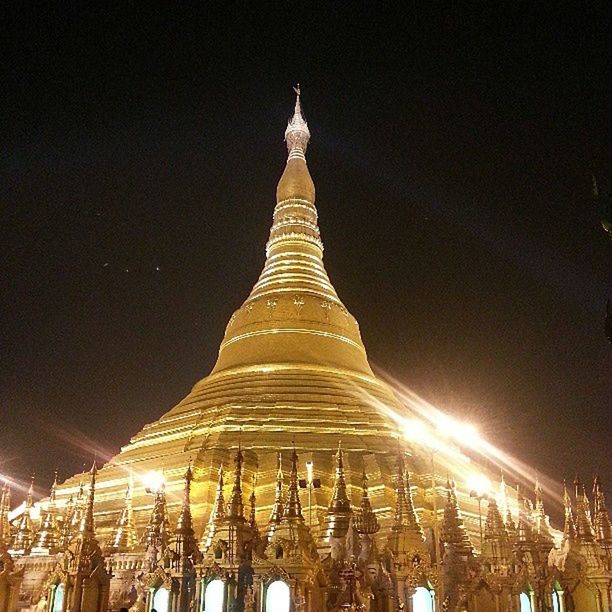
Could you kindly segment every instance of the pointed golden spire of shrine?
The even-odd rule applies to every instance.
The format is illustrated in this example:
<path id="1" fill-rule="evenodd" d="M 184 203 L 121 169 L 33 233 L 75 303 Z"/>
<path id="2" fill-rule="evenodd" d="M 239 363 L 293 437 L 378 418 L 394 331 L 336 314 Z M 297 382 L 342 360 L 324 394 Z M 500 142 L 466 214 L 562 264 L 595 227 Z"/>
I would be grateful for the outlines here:
<path id="1" fill-rule="evenodd" d="M 70 523 L 66 527 L 68 542 L 77 536 L 84 513 L 86 501 L 85 498 L 85 489 L 84 478 L 86 470 L 84 465 L 80 478 L 78 491 L 71 510 L 70 519 Z"/>
<path id="2" fill-rule="evenodd" d="M 15 532 L 12 539 L 11 552 L 15 554 L 29 554 L 33 540 L 33 529 L 31 513 L 33 504 L 33 496 L 34 476 L 33 474 L 28 491 L 24 510 L 20 518 Z"/>
<path id="3" fill-rule="evenodd" d="M 519 548 L 528 549 L 532 547 L 535 543 L 534 531 L 532 521 L 531 502 L 523 495 L 519 485 L 517 485 L 518 517 L 516 543 Z"/>
<path id="4" fill-rule="evenodd" d="M 440 540 L 447 545 L 452 548 L 460 555 L 469 555 L 473 554 L 473 548 L 465 528 L 457 500 L 456 491 L 456 485 L 454 481 L 447 480 L 447 501 L 445 505 L 443 519 L 440 534 Z"/>
<path id="5" fill-rule="evenodd" d="M 74 511 L 74 496 L 71 494 L 66 503 L 62 517 L 62 521 L 60 531 L 60 548 L 65 549 L 70 542 L 72 535 L 72 518 Z"/>
<path id="6" fill-rule="evenodd" d="M 278 524 L 270 523 L 270 529 L 265 553 L 268 558 L 283 558 L 288 551 L 297 559 L 308 559 L 308 564 L 318 558 L 316 548 L 309 528 L 304 519 L 299 496 L 298 475 L 298 456 L 294 444 L 291 456 L 291 465 L 288 488 L 282 518 Z"/>
<path id="7" fill-rule="evenodd" d="M 488 500 L 488 507 L 484 530 L 484 542 L 496 540 L 503 541 L 507 540 L 507 532 L 503 521 L 495 498 L 492 495 Z"/>
<path id="8" fill-rule="evenodd" d="M 84 514 L 82 518 L 79 530 L 79 538 L 82 540 L 95 540 L 94 506 L 95 496 L 95 491 L 97 471 L 97 466 L 94 460 L 90 473 L 90 481 L 85 508 Z"/>
<path id="9" fill-rule="evenodd" d="M 398 443 L 397 459 L 396 490 L 396 504 L 394 521 L 387 539 L 387 548 L 394 555 L 397 563 L 408 563 L 408 558 L 412 556 L 417 548 L 421 554 L 426 554 L 425 538 L 413 505 L 411 488 L 404 464 L 404 454 Z"/>
<path id="10" fill-rule="evenodd" d="M 544 514 L 543 490 L 540 483 L 537 475 L 536 475 L 534 488 L 535 500 L 534 508 L 536 513 Z"/>
<path id="11" fill-rule="evenodd" d="M 517 526 L 513 519 L 512 514 L 510 509 L 508 509 L 506 516 L 504 521 L 509 540 L 512 542 L 516 541 L 518 531 Z"/>
<path id="12" fill-rule="evenodd" d="M 407 503 L 405 489 L 405 470 L 404 465 L 403 452 L 398 448 L 397 462 L 396 483 L 395 493 L 396 501 L 394 525 L 399 526 L 406 524 L 407 520 Z"/>
<path id="13" fill-rule="evenodd" d="M 217 484 L 214 503 L 209 518 L 205 537 L 202 538 L 201 542 L 203 550 L 208 550 L 212 542 L 215 533 L 217 529 L 226 519 L 224 493 L 223 494 L 224 482 L 224 476 L 223 465 L 219 465 Z"/>
<path id="14" fill-rule="evenodd" d="M 111 543 L 109 549 L 113 552 L 126 552 L 132 550 L 137 542 L 136 531 L 134 521 L 132 501 L 133 497 L 133 479 L 131 475 L 125 492 L 124 505 L 111 538 Z"/>
<path id="15" fill-rule="evenodd" d="M 360 535 L 374 535 L 379 531 L 380 527 L 378 520 L 372 508 L 369 497 L 368 484 L 368 477 L 364 468 L 362 476 L 362 495 L 360 507 L 355 513 L 353 521 L 355 531 Z"/>
<path id="16" fill-rule="evenodd" d="M 104 559 L 100 547 L 96 538 L 94 516 L 94 509 L 96 488 L 97 468 L 95 459 L 90 472 L 90 480 L 87 492 L 87 497 L 84 507 L 84 511 L 76 538 L 71 542 L 68 548 L 70 553 L 67 557 L 69 571 L 76 581 L 82 581 L 91 576 L 96 571 L 104 572 Z"/>
<path id="17" fill-rule="evenodd" d="M 168 545 L 170 536 L 169 523 L 166 499 L 165 484 L 163 481 L 154 493 L 155 497 L 154 504 L 148 524 L 145 533 L 143 537 L 143 541 L 148 548 L 153 547 L 158 551 L 162 551 L 166 549 Z"/>
<path id="18" fill-rule="evenodd" d="M 482 557 L 486 559 L 494 566 L 506 565 L 510 561 L 512 554 L 512 548 L 505 525 L 503 521 L 496 501 L 494 496 L 488 497 L 488 505 L 484 531 L 484 536 L 481 545 L 481 551 Z"/>
<path id="19" fill-rule="evenodd" d="M 225 518 L 225 503 L 223 491 L 224 484 L 223 471 L 223 465 L 220 465 L 218 472 L 218 478 L 217 483 L 216 496 L 211 516 L 215 520 L 220 520 Z"/>
<path id="20" fill-rule="evenodd" d="M 291 458 L 291 466 L 289 484 L 283 514 L 283 519 L 287 519 L 291 522 L 293 521 L 304 522 L 299 494 L 298 481 L 298 456 L 294 445 Z"/>
<path id="21" fill-rule="evenodd" d="M 576 526 L 573 515 L 571 499 L 567 487 L 565 479 L 563 485 L 564 493 L 563 491 L 564 511 L 564 541 L 568 539 L 571 543 L 576 540 Z"/>
<path id="22" fill-rule="evenodd" d="M 574 479 L 576 507 L 576 518 L 575 522 L 577 539 L 583 542 L 592 542 L 594 538 L 593 530 L 590 518 L 590 514 L 589 501 L 586 495 L 586 491 L 577 475 Z"/>
<path id="23" fill-rule="evenodd" d="M 343 537 L 347 532 L 352 512 L 350 499 L 348 497 L 344 469 L 344 462 L 341 442 L 339 442 L 336 457 L 336 470 L 333 490 L 325 521 L 326 525 L 326 536 Z"/>
<path id="24" fill-rule="evenodd" d="M 191 510 L 191 484 L 193 480 L 193 473 L 190 460 L 184 476 L 184 490 L 181 510 L 178 517 L 173 542 L 173 550 L 176 556 L 175 568 L 184 571 L 191 562 L 192 557 L 198 552 L 197 544 L 193 527 L 193 520 Z"/>
<path id="25" fill-rule="evenodd" d="M 498 498 L 499 502 L 498 506 L 502 517 L 505 521 L 509 508 L 508 496 L 507 487 L 503 471 L 502 471 L 500 480 L 500 484 Z"/>
<path id="26" fill-rule="evenodd" d="M 242 481 L 242 469 L 244 457 L 239 443 L 239 446 L 234 459 L 235 468 L 234 473 L 234 482 L 228 505 L 227 518 L 231 520 L 239 520 L 244 521 L 244 508 L 241 479 Z"/>
<path id="27" fill-rule="evenodd" d="M 612 529 L 606 505 L 605 495 L 601 486 L 599 475 L 595 475 L 593 485 L 593 495 L 594 511 L 593 522 L 595 537 L 596 541 L 605 546 L 612 546 Z"/>
<path id="28" fill-rule="evenodd" d="M 11 491 L 9 482 L 5 479 L 2 489 L 2 494 L 0 498 L 0 548 L 4 546 L 8 547 L 11 539 L 11 530 L 9 520 L 9 516 L 11 508 Z"/>
<path id="29" fill-rule="evenodd" d="M 534 490 L 535 494 L 535 501 L 533 517 L 533 524 L 536 540 L 537 538 L 539 544 L 545 548 L 553 545 L 553 539 L 548 516 L 545 511 L 543 495 L 543 490 L 537 477 L 536 478 Z"/>
<path id="30" fill-rule="evenodd" d="M 32 547 L 32 554 L 48 554 L 58 548 L 60 543 L 60 533 L 57 521 L 56 492 L 58 477 L 57 470 L 54 476 L 54 480 L 50 492 L 49 501 L 43 515 L 40 527 L 34 539 Z"/>
<path id="31" fill-rule="evenodd" d="M 405 469 L 404 462 L 403 451 L 398 450 L 397 465 L 396 496 L 396 505 L 394 525 L 391 529 L 401 529 L 406 527 L 412 530 L 424 541 L 424 535 L 414 508 L 412 497 L 412 493 L 408 474 Z"/>
<path id="32" fill-rule="evenodd" d="M 274 503 L 268 524 L 268 537 L 270 537 L 276 527 L 281 521 L 284 513 L 283 496 L 283 491 L 284 477 L 282 467 L 282 454 L 279 451 L 277 461 L 277 472 Z"/>
<path id="33" fill-rule="evenodd" d="M 257 524 L 256 515 L 257 508 L 256 507 L 256 474 L 254 473 L 252 477 L 252 489 L 249 498 L 250 511 L 249 514 L 249 524 L 254 533 L 258 536 L 259 534 L 259 529 Z"/>

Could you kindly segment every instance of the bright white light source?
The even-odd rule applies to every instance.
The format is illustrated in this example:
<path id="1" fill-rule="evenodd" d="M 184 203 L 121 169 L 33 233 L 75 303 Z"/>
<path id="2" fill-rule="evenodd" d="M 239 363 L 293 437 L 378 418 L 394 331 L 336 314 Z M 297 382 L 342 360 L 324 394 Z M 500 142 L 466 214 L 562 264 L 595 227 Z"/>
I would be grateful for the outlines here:
<path id="1" fill-rule="evenodd" d="M 417 587 L 412 597 L 412 606 L 413 612 L 434 612 L 434 593 L 423 587 Z"/>
<path id="2" fill-rule="evenodd" d="M 481 474 L 474 474 L 468 478 L 467 483 L 468 487 L 470 491 L 475 493 L 479 497 L 484 497 L 490 492 L 491 488 L 491 482 L 485 475 Z"/>
<path id="3" fill-rule="evenodd" d="M 404 421 L 404 434 L 407 439 L 414 443 L 419 444 L 431 450 L 440 450 L 442 446 L 435 432 L 422 421 L 418 419 L 410 419 Z"/>
<path id="4" fill-rule="evenodd" d="M 276 580 L 268 586 L 266 597 L 266 611 L 275 612 L 289 612 L 291 604 L 290 590 L 288 585 L 284 581 Z"/>
<path id="5" fill-rule="evenodd" d="M 444 436 L 450 438 L 458 442 L 461 446 L 474 449 L 479 449 L 482 445 L 483 441 L 476 427 L 469 423 L 462 423 L 443 413 L 439 413 L 436 417 L 436 429 Z"/>
<path id="6" fill-rule="evenodd" d="M 219 579 L 215 579 L 208 583 L 205 590 L 204 607 L 203 609 L 207 612 L 222 612 L 224 600 L 224 588 L 225 586 L 223 581 Z"/>
<path id="7" fill-rule="evenodd" d="M 152 609 L 154 609 L 158 612 L 168 612 L 169 608 L 169 592 L 165 587 L 161 587 L 157 589 L 154 595 Z"/>
<path id="8" fill-rule="evenodd" d="M 150 471 L 142 476 L 142 482 L 148 492 L 156 492 L 160 490 L 165 484 L 165 480 L 164 476 L 161 472 L 157 471 Z"/>
<path id="9" fill-rule="evenodd" d="M 308 483 L 312 485 L 313 479 L 313 462 L 309 460 L 306 464 L 307 475 Z"/>

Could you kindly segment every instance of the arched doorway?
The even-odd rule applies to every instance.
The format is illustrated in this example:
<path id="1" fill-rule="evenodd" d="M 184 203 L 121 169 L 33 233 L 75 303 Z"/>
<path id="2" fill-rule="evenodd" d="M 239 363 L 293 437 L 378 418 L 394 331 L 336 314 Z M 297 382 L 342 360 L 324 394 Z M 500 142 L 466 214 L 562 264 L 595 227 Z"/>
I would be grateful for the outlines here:
<path id="1" fill-rule="evenodd" d="M 559 592 L 555 589 L 553 589 L 552 594 L 552 606 L 553 612 L 561 612 L 561 604 Z"/>
<path id="2" fill-rule="evenodd" d="M 225 586 L 223 581 L 219 579 L 214 579 L 207 584 L 205 588 L 202 612 L 223 612 L 224 594 Z"/>
<path id="3" fill-rule="evenodd" d="M 158 612 L 169 612 L 169 590 L 163 587 L 161 587 L 156 590 L 153 598 L 153 602 L 151 608 L 156 610 Z"/>
<path id="4" fill-rule="evenodd" d="M 290 590 L 288 585 L 282 580 L 276 580 L 269 584 L 266 594 L 266 603 L 265 612 L 290 612 Z"/>
<path id="5" fill-rule="evenodd" d="M 59 583 L 52 592 L 52 598 L 50 610 L 53 612 L 62 612 L 65 590 L 64 584 Z"/>
<path id="6" fill-rule="evenodd" d="M 434 592 L 424 587 L 417 587 L 412 597 L 412 606 L 413 612 L 435 612 L 434 596 Z"/>
<path id="7" fill-rule="evenodd" d="M 520 605 L 520 612 L 533 612 L 532 610 L 531 601 L 529 595 L 523 592 L 520 595 L 519 599 Z"/>

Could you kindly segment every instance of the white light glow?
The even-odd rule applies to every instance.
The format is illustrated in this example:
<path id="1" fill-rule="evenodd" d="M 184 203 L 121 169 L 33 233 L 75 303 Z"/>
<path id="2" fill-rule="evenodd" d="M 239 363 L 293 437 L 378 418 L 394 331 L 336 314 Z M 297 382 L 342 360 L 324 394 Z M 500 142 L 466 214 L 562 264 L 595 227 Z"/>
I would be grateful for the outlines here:
<path id="1" fill-rule="evenodd" d="M 158 612 L 168 612 L 169 608 L 169 592 L 165 587 L 161 587 L 157 589 L 154 595 L 152 609 L 154 609 Z"/>
<path id="2" fill-rule="evenodd" d="M 266 596 L 266 612 L 290 612 L 290 590 L 288 585 L 284 581 L 276 580 L 269 585 Z"/>
<path id="3" fill-rule="evenodd" d="M 520 597 L 520 611 L 523 612 L 532 612 L 532 608 L 531 604 L 530 599 L 527 594 L 521 592 Z"/>
<path id="4" fill-rule="evenodd" d="M 491 490 L 491 483 L 488 477 L 482 474 L 473 474 L 467 479 L 467 483 L 469 490 L 474 492 L 479 497 L 483 497 L 489 494 Z"/>
<path id="5" fill-rule="evenodd" d="M 434 607 L 433 592 L 431 592 L 427 589 L 423 587 L 417 587 L 413 596 L 412 597 L 412 608 L 413 612 L 434 612 Z"/>
<path id="6" fill-rule="evenodd" d="M 141 480 L 147 491 L 153 492 L 157 492 L 163 487 L 165 483 L 165 479 L 163 473 L 156 471 L 150 471 L 143 475 Z"/>
<path id="7" fill-rule="evenodd" d="M 206 612 L 223 612 L 224 594 L 224 582 L 218 578 L 208 583 L 205 591 L 204 606 L 203 610 Z"/>
<path id="8" fill-rule="evenodd" d="M 308 483 L 312 485 L 313 479 L 313 462 L 309 460 L 306 464 L 307 475 Z"/>

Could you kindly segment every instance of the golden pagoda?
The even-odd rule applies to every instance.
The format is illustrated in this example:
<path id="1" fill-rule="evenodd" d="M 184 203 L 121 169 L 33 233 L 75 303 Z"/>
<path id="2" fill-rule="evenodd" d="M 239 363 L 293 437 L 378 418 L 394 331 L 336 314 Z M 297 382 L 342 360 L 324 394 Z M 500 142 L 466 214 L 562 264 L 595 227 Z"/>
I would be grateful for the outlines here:
<path id="1" fill-rule="evenodd" d="M 170 512 L 179 512 L 184 470 L 191 457 L 194 471 L 193 501 L 195 526 L 201 531 L 214 502 L 219 465 L 230 465 L 240 439 L 244 455 L 244 468 L 248 483 L 256 472 L 259 524 L 266 524 L 274 502 L 279 449 L 288 461 L 293 444 L 303 461 L 312 461 L 323 486 L 313 493 L 313 525 L 322 520 L 332 494 L 334 457 L 340 441 L 346 456 L 345 473 L 349 495 L 358 499 L 366 457 L 370 482 L 378 484 L 375 503 L 382 517 L 391 515 L 395 458 L 389 450 L 398 434 L 397 426 L 380 409 L 381 404 L 400 411 L 399 403 L 389 387 L 371 371 L 357 322 L 338 297 L 325 269 L 315 201 L 315 188 L 305 159 L 310 133 L 302 112 L 298 87 L 294 113 L 284 133 L 289 157 L 276 189 L 276 204 L 263 269 L 248 298 L 231 316 L 212 373 L 198 382 L 179 404 L 135 435 L 127 446 L 99 471 L 96 516 L 97 523 L 108 539 L 123 509 L 123 498 L 131 476 L 135 477 L 132 505 L 137 528 L 142 529 L 152 506 L 152 497 L 146 493 L 140 478 L 151 471 L 164 472 Z M 57 489 L 58 500 L 78 493 L 77 483 L 73 478 Z"/>
<path id="2" fill-rule="evenodd" d="M 536 482 L 534 505 L 517 490 L 518 514 L 515 527 L 503 475 L 500 486 L 500 507 L 492 493 L 469 492 L 461 470 L 450 461 L 444 480 L 435 468 L 434 456 L 415 444 L 404 446 L 403 405 L 390 387 L 372 373 L 356 321 L 339 298 L 325 270 L 314 187 L 305 156 L 311 135 L 302 111 L 298 85 L 294 111 L 286 129 L 287 162 L 277 186 L 271 230 L 262 272 L 248 297 L 229 319 L 214 368 L 178 405 L 144 428 L 98 471 L 94 463 L 86 490 L 83 473 L 53 486 L 39 525 L 32 520 L 32 486 L 24 507 L 10 522 L 10 491 L 5 483 L 0 508 L 0 612 L 13 612 L 18 609 L 95 612 L 117 611 L 126 607 L 133 612 L 235 612 L 335 612 L 446 611 L 535 612 L 606 610 L 612 576 L 612 538 L 608 513 L 599 478 L 595 480 L 593 516 L 584 486 L 576 480 L 575 505 L 565 489 L 565 532 L 552 530 L 544 508 L 542 487 Z M 486 505 L 484 533 L 482 527 L 482 500 Z"/>

